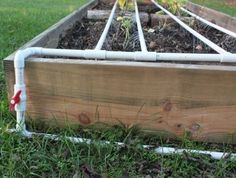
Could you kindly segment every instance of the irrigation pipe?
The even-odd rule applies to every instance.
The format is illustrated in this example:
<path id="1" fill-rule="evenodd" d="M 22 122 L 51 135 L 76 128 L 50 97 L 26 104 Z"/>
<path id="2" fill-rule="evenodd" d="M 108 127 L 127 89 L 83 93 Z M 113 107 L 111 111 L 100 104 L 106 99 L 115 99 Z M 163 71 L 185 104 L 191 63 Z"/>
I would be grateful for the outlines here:
<path id="1" fill-rule="evenodd" d="M 83 50 L 55 49 L 36 47 L 31 47 L 33 48 L 28 48 L 23 50 L 19 50 L 16 55 L 15 60 L 15 67 L 17 67 L 19 62 L 20 63 L 24 62 L 25 61 L 20 58 L 26 58 L 33 55 L 43 56 L 41 55 L 52 56 L 72 57 L 77 58 L 97 59 L 106 60 L 118 60 L 118 59 L 122 61 L 130 60 L 135 61 L 148 61 L 152 62 L 159 61 L 189 61 L 193 62 L 194 61 L 198 62 L 202 61 L 209 62 L 227 62 L 231 63 L 236 62 L 236 54 L 208 54 L 200 53 L 202 54 L 193 53 L 195 54 L 189 53 L 167 53 L 145 52 L 138 51 L 134 52 L 129 52 L 98 50 Z"/>
<path id="2" fill-rule="evenodd" d="M 95 48 L 95 50 L 101 50 L 105 40 L 110 27 L 113 19 L 114 17 L 115 12 L 117 7 L 118 0 L 117 0 L 114 5 L 111 12 L 105 27 L 103 32 L 102 35 L 101 35 L 99 40 Z"/>
<path id="3" fill-rule="evenodd" d="M 195 14 L 182 7 L 180 9 L 184 12 L 195 18 L 200 21 L 218 30 L 231 36 L 235 38 L 236 38 L 236 33 L 224 28 L 217 25 L 211 22 L 206 20 Z"/>
<path id="4" fill-rule="evenodd" d="M 221 54 L 230 53 L 228 52 L 214 43 L 203 36 L 194 30 L 183 22 L 170 12 L 164 8 L 156 2 L 154 1 L 156 0 L 151 0 L 155 5 L 167 14 L 181 26 L 191 33 L 192 34 L 203 42 L 216 51 Z"/>
<path id="5" fill-rule="evenodd" d="M 232 160 L 236 159 L 236 154 L 223 152 L 209 151 L 202 150 L 184 149 L 179 149 L 172 147 L 157 147 L 155 148 L 151 145 L 142 145 L 143 150 L 144 149 L 153 150 L 158 154 L 177 154 L 182 155 L 180 154 L 187 153 L 196 154 L 207 155 L 214 159 L 218 160 L 226 158 Z M 30 132 L 26 130 L 25 130 L 20 133 L 23 137 L 31 138 L 34 136 L 40 136 L 57 141 L 63 140 L 65 139 L 74 143 L 78 143 L 93 144 L 91 143 L 98 144 L 106 146 L 104 145 L 109 145 L 114 144 L 118 146 L 125 146 L 126 144 L 122 142 L 118 142 L 100 141 L 94 141 L 90 139 L 77 137 L 73 137 L 63 136 L 55 134 L 40 133 L 34 132 Z M 16 133 L 20 131 L 13 129 L 6 130 L 11 133 L 15 132 L 17 132 Z"/>
<path id="6" fill-rule="evenodd" d="M 142 29 L 140 20 L 139 16 L 139 12 L 137 4 L 137 1 L 135 0 L 134 1 L 135 8 L 136 20 L 138 30 L 140 45 L 141 45 L 141 49 L 143 52 L 147 52 L 147 49 L 145 41 L 144 36 Z"/>
<path id="7" fill-rule="evenodd" d="M 172 60 L 176 59 L 184 61 L 187 59 L 190 60 L 191 56 L 193 55 L 192 59 L 198 61 L 201 59 L 206 59 L 205 55 L 212 60 L 216 58 L 220 61 L 229 62 L 236 62 L 236 54 L 229 54 L 225 55 L 215 54 L 176 54 L 148 52 L 116 52 L 100 50 L 78 50 L 56 49 L 49 49 L 37 47 L 29 48 L 17 51 L 14 60 L 15 76 L 14 95 L 10 102 L 10 107 L 15 109 L 16 113 L 16 129 L 10 129 L 9 132 L 18 132 L 24 136 L 29 137 L 36 135 L 43 136 L 51 139 L 58 140 L 60 136 L 53 134 L 30 132 L 26 130 L 25 120 L 26 102 L 26 89 L 24 79 L 24 74 L 25 60 L 31 56 L 57 56 L 78 57 L 98 59 L 111 59 L 115 58 L 124 59 L 129 59 L 142 60 L 145 58 L 151 61 L 155 61 L 161 59 Z M 181 154 L 186 151 L 186 152 L 211 155 L 215 159 L 221 159 L 227 156 L 235 160 L 236 154 L 232 154 L 220 152 L 203 151 L 186 149 L 177 149 L 170 147 L 159 147 L 154 150 L 158 153 L 165 154 Z M 79 143 L 84 142 L 90 144 L 92 140 L 74 137 L 64 137 L 73 142 Z M 124 143 L 117 142 L 116 145 L 123 145 Z M 143 145 L 144 149 L 145 148 L 151 147 L 147 145 Z M 106 144 L 110 144 L 110 142 L 102 142 Z"/>

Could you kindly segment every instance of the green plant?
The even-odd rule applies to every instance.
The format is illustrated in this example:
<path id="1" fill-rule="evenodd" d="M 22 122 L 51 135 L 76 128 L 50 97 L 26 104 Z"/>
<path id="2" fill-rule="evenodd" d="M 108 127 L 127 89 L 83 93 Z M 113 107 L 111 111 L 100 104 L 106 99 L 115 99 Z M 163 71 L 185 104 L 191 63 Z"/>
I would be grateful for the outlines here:
<path id="1" fill-rule="evenodd" d="M 159 2 L 160 3 L 171 12 L 174 14 L 180 14 L 180 9 L 182 5 L 187 1 L 185 0 L 158 0 Z"/>
<path id="2" fill-rule="evenodd" d="M 121 28 L 123 32 L 124 30 L 125 38 L 123 45 L 125 49 L 126 48 L 128 44 L 130 37 L 130 31 L 132 27 L 132 19 L 130 17 L 124 16 L 122 17 L 118 17 L 117 20 L 121 22 Z"/>
<path id="3" fill-rule="evenodd" d="M 127 5 L 127 1 L 129 0 L 118 0 L 119 7 L 122 9 Z"/>

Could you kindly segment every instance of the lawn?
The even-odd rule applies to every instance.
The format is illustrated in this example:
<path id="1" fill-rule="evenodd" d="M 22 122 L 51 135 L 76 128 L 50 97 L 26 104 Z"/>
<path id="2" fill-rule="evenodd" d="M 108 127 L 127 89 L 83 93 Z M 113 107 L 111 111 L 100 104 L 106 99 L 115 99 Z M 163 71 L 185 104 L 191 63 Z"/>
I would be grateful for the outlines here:
<path id="1" fill-rule="evenodd" d="M 98 177 L 144 177 L 148 178 L 153 177 L 235 177 L 236 173 L 236 160 L 231 161 L 228 159 L 218 160 L 213 160 L 206 156 L 191 155 L 187 153 L 182 155 L 156 155 L 153 150 L 147 151 L 140 147 L 141 144 L 152 144 L 157 145 L 185 147 L 195 149 L 200 149 L 219 150 L 219 149 L 231 152 L 236 152 L 235 146 L 227 145 L 211 145 L 189 141 L 187 136 L 176 142 L 169 140 L 162 140 L 156 135 L 148 135 L 141 132 L 139 128 L 135 127 L 129 128 L 121 124 L 113 127 L 100 130 L 83 129 L 79 128 L 75 130 L 69 128 L 61 130 L 55 129 L 52 131 L 65 135 L 78 136 L 91 138 L 97 140 L 123 141 L 127 144 L 121 147 L 117 147 L 113 144 L 105 146 L 95 142 L 89 145 L 83 144 L 74 144 L 62 138 L 61 142 L 57 142 L 41 137 L 34 137 L 30 139 L 23 138 L 16 134 L 9 135 L 4 129 L 9 127 L 9 123 L 14 123 L 14 116 L 8 112 L 6 94 L 3 75 L 2 64 L 0 70 L 0 125 L 3 129 L 0 130 L 0 177 L 7 177 L 11 178 L 20 177 L 89 177 L 93 178 Z M 87 0 L 0 0 L 0 58 L 1 60 L 36 35 L 41 32 L 78 7 Z M 41 125 L 41 129 L 51 132 L 50 128 Z M 33 123 L 31 127 L 35 127 Z"/>
<path id="2" fill-rule="evenodd" d="M 236 17 L 236 2 L 233 1 L 235 0 L 189 0 L 197 4 L 206 6 L 207 7 L 217 10 L 230 15 Z"/>

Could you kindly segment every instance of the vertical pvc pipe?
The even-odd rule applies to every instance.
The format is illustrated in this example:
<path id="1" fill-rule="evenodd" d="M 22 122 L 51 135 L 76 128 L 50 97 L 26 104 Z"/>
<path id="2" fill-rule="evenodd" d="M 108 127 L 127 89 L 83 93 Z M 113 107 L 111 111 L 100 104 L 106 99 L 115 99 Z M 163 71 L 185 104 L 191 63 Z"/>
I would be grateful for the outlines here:
<path id="1" fill-rule="evenodd" d="M 117 7 L 117 4 L 118 0 L 117 0 L 114 5 L 112 9 L 111 13 L 108 19 L 107 23 L 101 36 L 100 37 L 100 38 L 95 48 L 95 50 L 101 50 L 105 40 L 110 27 L 113 19 L 114 17 L 115 12 Z"/>
<path id="2" fill-rule="evenodd" d="M 177 18 L 177 17 L 167 10 L 160 5 L 156 2 L 154 1 L 156 0 L 151 0 L 154 4 L 167 14 L 180 25 L 192 34 L 203 42 L 216 51 L 221 54 L 223 54 L 230 53 L 228 52 L 214 43 L 203 36 L 191 28 L 183 22 Z"/>
<path id="3" fill-rule="evenodd" d="M 20 97 L 20 101 L 15 107 L 17 120 L 16 123 L 16 130 L 20 132 L 23 132 L 25 129 L 25 115 L 24 113 L 26 109 L 26 90 L 24 80 L 24 60 L 26 59 L 21 59 L 25 57 L 21 55 L 23 53 L 18 52 L 16 55 L 17 60 L 14 60 L 15 74 L 15 81 L 14 90 L 14 94 L 18 92 L 20 89 L 21 93 Z M 21 61 L 23 62 L 18 62 Z"/>
<path id="4" fill-rule="evenodd" d="M 144 36 L 142 29 L 140 20 L 139 16 L 138 5 L 137 7 L 137 2 L 138 1 L 134 0 L 135 9 L 136 21 L 138 30 L 140 45 L 141 45 L 141 49 L 143 52 L 147 52 L 147 49 L 145 41 Z"/>

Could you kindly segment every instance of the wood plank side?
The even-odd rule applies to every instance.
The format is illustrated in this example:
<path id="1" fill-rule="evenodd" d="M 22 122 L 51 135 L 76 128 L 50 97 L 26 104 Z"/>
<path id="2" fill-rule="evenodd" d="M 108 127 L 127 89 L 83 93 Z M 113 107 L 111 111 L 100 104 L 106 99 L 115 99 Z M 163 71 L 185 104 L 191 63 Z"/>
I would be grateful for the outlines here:
<path id="1" fill-rule="evenodd" d="M 236 18 L 220 12 L 209 8 L 205 7 L 189 2 L 186 3 L 186 8 L 193 12 L 201 17 L 205 18 L 206 20 L 211 21 L 222 27 L 223 27 L 234 32 L 236 32 Z"/>
<path id="2" fill-rule="evenodd" d="M 171 135 L 180 136 L 187 132 L 189 132 L 193 139 L 215 142 L 225 142 L 236 143 L 236 137 L 234 136 L 236 132 L 236 95 L 233 94 L 236 90 L 236 71 L 224 70 L 224 66 L 214 67 L 222 70 L 216 70 L 210 66 L 205 69 L 201 69 L 193 66 L 192 68 L 176 67 L 162 67 L 162 64 L 137 64 L 128 65 L 124 62 L 119 62 L 108 65 L 104 61 L 103 63 L 78 60 L 51 60 L 44 59 L 44 62 L 37 62 L 33 60 L 26 63 L 26 80 L 28 97 L 27 104 L 27 113 L 29 117 L 45 119 L 47 122 L 56 121 L 62 124 L 66 122 L 75 125 L 77 124 L 88 125 L 96 123 L 103 123 L 114 124 L 120 121 L 128 125 L 138 124 L 144 129 L 167 132 Z M 8 85 L 13 89 L 13 82 L 12 77 L 14 77 L 13 65 L 11 61 L 5 61 L 5 66 Z"/>

